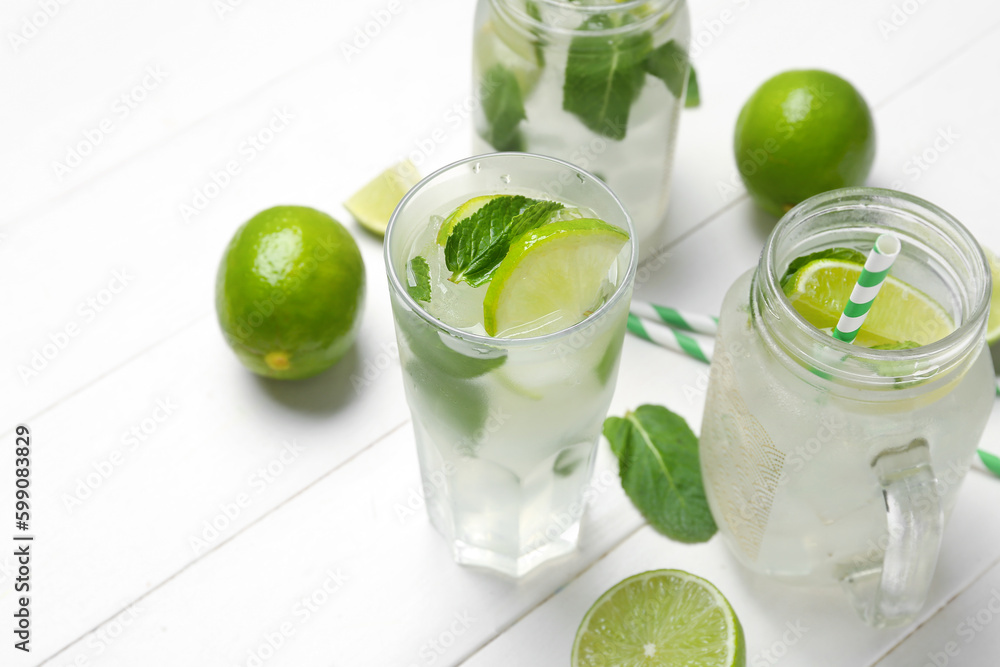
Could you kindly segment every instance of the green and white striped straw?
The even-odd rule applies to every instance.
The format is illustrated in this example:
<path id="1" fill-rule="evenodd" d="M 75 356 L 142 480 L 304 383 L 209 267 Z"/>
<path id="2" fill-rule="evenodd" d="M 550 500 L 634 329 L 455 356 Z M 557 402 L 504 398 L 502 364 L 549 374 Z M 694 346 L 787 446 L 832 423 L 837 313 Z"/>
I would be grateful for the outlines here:
<path id="1" fill-rule="evenodd" d="M 635 313 L 631 311 L 628 316 L 627 325 L 628 331 L 645 340 L 676 352 L 681 353 L 704 363 L 710 363 L 714 349 L 714 338 L 706 338 L 700 341 L 695 337 L 660 323 L 644 320 Z"/>
<path id="2" fill-rule="evenodd" d="M 641 318 L 653 322 L 662 323 L 674 329 L 711 336 L 715 336 L 718 329 L 718 318 L 706 315 L 684 311 L 643 301 L 633 300 L 630 307 L 630 311 Z"/>
<path id="3" fill-rule="evenodd" d="M 898 238 L 889 232 L 878 237 L 872 250 L 869 254 L 856 284 L 853 289 L 848 302 L 833 332 L 833 337 L 847 343 L 853 343 L 869 312 L 893 264 L 901 249 L 901 244 Z"/>
<path id="4" fill-rule="evenodd" d="M 698 340 L 698 336 L 689 336 L 682 332 L 654 321 L 644 321 L 640 313 L 649 314 L 649 310 L 644 304 L 636 308 L 637 303 L 641 304 L 644 302 L 633 302 L 627 323 L 628 331 L 644 340 L 668 349 L 688 356 L 704 363 L 710 363 L 714 352 L 714 340 Z M 978 449 L 979 460 L 985 469 L 1000 477 L 1000 457 L 984 450 Z M 689 320 L 701 321 L 708 319 L 717 323 L 718 318 L 703 315 Z M 660 309 L 676 312 L 681 312 L 658 305 L 655 309 L 656 313 Z M 1000 396 L 1000 380 L 998 380 L 996 390 L 998 396 Z M 689 318 L 691 313 L 684 313 Z"/>

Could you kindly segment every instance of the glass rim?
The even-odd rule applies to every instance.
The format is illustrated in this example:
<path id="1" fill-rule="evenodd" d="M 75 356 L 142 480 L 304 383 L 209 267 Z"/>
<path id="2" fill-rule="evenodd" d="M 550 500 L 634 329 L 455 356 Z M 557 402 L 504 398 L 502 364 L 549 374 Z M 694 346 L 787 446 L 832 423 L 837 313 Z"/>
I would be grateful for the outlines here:
<path id="1" fill-rule="evenodd" d="M 566 35 L 585 34 L 589 36 L 604 36 L 635 32 L 646 29 L 649 24 L 657 21 L 664 12 L 672 12 L 678 5 L 686 4 L 686 0 L 654 0 L 659 6 L 655 12 L 634 23 L 598 30 L 581 31 L 575 28 L 552 25 L 541 21 L 527 13 L 518 11 L 510 7 L 510 0 L 488 0 L 495 9 L 501 9 L 508 14 L 513 14 L 532 29 L 547 33 Z M 580 5 L 568 0 L 535 0 L 536 4 L 546 5 L 557 10 L 585 16 L 632 10 L 650 4 L 650 0 L 606 0 L 606 4 L 594 5 Z"/>
<path id="2" fill-rule="evenodd" d="M 842 352 L 845 356 L 861 360 L 876 361 L 891 359 L 897 361 L 920 361 L 963 350 L 967 347 L 971 328 L 982 327 L 985 334 L 986 317 L 990 301 L 990 269 L 980 244 L 969 230 L 953 216 L 935 204 L 909 193 L 889 189 L 860 186 L 836 189 L 813 196 L 792 208 L 780 219 L 764 245 L 757 274 L 763 273 L 763 281 L 768 291 L 779 296 L 773 300 L 783 317 L 788 317 L 812 343 Z M 823 213 L 822 209 L 836 202 L 843 203 L 836 210 L 856 208 L 887 208 L 893 200 L 906 202 L 914 205 L 928 214 L 928 222 L 938 230 L 942 229 L 941 223 L 950 226 L 960 241 L 972 249 L 977 256 L 972 258 L 973 268 L 978 268 L 985 278 L 976 294 L 970 289 L 970 300 L 973 306 L 967 318 L 950 333 L 939 340 L 914 348 L 898 350 L 876 350 L 844 342 L 825 334 L 810 323 L 794 308 L 781 287 L 776 255 L 780 232 L 793 223 L 801 223 Z M 877 197 L 883 200 L 865 202 L 863 198 Z"/>
<path id="3" fill-rule="evenodd" d="M 383 256 L 390 288 L 403 303 L 425 321 L 455 337 L 476 345 L 512 347 L 532 346 L 551 342 L 575 333 L 589 326 L 617 305 L 634 280 L 638 262 L 638 246 L 631 216 L 616 194 L 600 179 L 591 173 L 566 161 L 554 157 L 522 152 L 497 152 L 470 156 L 445 165 L 427 176 L 411 188 L 395 208 L 387 226 L 384 239 Z M 414 196 L 431 182 L 444 174 L 469 163 L 506 157 L 525 157 L 530 159 L 550 162 L 581 174 L 591 183 L 605 191 L 622 211 L 629 235 L 630 256 L 628 266 L 615 290 L 599 308 L 581 321 L 564 329 L 540 336 L 521 338 L 506 338 L 470 333 L 443 322 L 429 313 L 413 298 L 400 280 L 391 257 L 391 246 L 389 240 L 400 213 Z"/>

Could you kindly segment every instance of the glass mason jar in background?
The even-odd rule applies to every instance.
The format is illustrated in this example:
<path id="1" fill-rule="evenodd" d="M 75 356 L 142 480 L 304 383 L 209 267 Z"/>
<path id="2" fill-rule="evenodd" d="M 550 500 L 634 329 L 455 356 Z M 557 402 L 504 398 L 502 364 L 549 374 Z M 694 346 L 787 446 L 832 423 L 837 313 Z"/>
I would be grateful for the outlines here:
<path id="1" fill-rule="evenodd" d="M 386 232 L 385 257 L 406 393 L 411 412 L 430 522 L 450 541 L 457 562 L 491 568 L 518 577 L 542 562 L 575 550 L 601 428 L 613 394 L 636 266 L 634 233 L 627 212 L 603 182 L 569 164 L 552 158 L 521 154 L 495 154 L 466 159 L 441 169 L 416 185 L 396 208 Z M 531 338 L 496 338 L 470 333 L 441 322 L 421 307 L 406 290 L 406 263 L 433 216 L 447 216 L 456 206 L 478 195 L 515 194 L 555 199 L 572 206 L 588 208 L 607 223 L 630 233 L 612 271 L 613 293 L 588 318 L 559 332 Z"/>
<path id="2" fill-rule="evenodd" d="M 984 340 L 991 288 L 989 267 L 977 242 L 953 217 L 926 201 L 890 190 L 852 188 L 824 193 L 802 203 L 783 217 L 766 243 L 758 267 L 739 278 L 726 295 L 722 309 L 702 429 L 701 458 L 707 496 L 721 533 L 740 561 L 753 571 L 803 585 L 843 585 L 861 618 L 876 627 L 912 621 L 924 603 L 940 547 L 942 531 L 994 403 L 995 383 L 991 359 Z M 877 235 L 892 230 L 903 244 L 891 275 L 925 293 L 949 314 L 957 328 L 944 338 L 912 349 L 886 351 L 846 344 L 811 326 L 786 299 L 779 282 L 791 260 L 826 249 L 845 246 L 867 254 Z"/>
<path id="3" fill-rule="evenodd" d="M 478 99 L 473 152 L 524 151 L 562 158 L 603 178 L 623 201 L 632 218 L 640 246 L 650 251 L 667 209 L 670 177 L 679 118 L 685 97 L 689 64 L 690 18 L 685 0 L 478 0 L 474 41 L 473 90 Z"/>

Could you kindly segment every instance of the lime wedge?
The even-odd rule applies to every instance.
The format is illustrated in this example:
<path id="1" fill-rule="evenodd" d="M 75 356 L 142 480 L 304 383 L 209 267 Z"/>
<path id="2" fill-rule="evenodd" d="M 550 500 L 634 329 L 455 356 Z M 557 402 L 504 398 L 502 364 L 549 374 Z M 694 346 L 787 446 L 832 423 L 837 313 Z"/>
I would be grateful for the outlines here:
<path id="1" fill-rule="evenodd" d="M 484 299 L 484 324 L 488 335 L 502 337 L 521 337 L 538 336 L 562 330 L 582 320 L 600 305 L 606 297 L 609 270 L 628 239 L 627 233 L 598 219 L 577 219 L 567 221 L 551 222 L 523 235 L 514 241 L 508 253 L 493 275 Z"/>
<path id="2" fill-rule="evenodd" d="M 744 667 L 746 663 L 745 641 L 739 620 L 725 597 L 708 581 L 679 570 L 657 570 L 636 575 L 622 581 L 603 594 L 585 615 L 577 631 L 572 651 L 571 667 L 607 667 L 613 665 L 627 665 L 639 667 L 671 667 L 679 665 L 703 667 Z"/>
<path id="3" fill-rule="evenodd" d="M 952 332 L 955 328 L 953 320 L 939 304 L 918 289 L 891 276 L 886 279 L 854 343 L 869 348 L 880 346 L 884 349 L 899 349 L 890 347 L 899 344 L 925 345 L 940 339 Z M 819 259 L 808 263 L 791 276 L 785 284 L 785 292 L 795 309 L 811 324 L 820 329 L 831 329 L 835 327 L 861 272 L 862 265 L 849 261 L 834 259 Z"/>
<path id="4" fill-rule="evenodd" d="M 395 208 L 408 191 L 419 182 L 420 176 L 415 166 L 408 159 L 387 169 L 359 190 L 343 204 L 365 229 L 377 235 L 384 235 L 386 227 Z"/>
<path id="5" fill-rule="evenodd" d="M 455 225 L 469 217 L 485 206 L 488 203 L 501 195 L 486 195 L 484 196 L 478 196 L 468 200 L 456 208 L 442 223 L 439 229 L 436 239 L 438 244 L 444 246 Z"/>
<path id="6" fill-rule="evenodd" d="M 986 337 L 988 343 L 991 347 L 1000 341 L 1000 259 L 990 250 L 983 248 L 985 254 L 991 269 L 992 281 L 992 291 Z"/>

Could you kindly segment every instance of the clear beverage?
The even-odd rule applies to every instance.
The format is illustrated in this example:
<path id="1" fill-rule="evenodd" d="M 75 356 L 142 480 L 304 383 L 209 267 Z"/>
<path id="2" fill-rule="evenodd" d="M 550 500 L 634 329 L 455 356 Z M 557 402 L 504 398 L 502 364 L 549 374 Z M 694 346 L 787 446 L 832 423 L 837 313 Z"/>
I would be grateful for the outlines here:
<path id="1" fill-rule="evenodd" d="M 474 89 L 478 96 L 474 152 L 515 150 L 550 155 L 569 161 L 603 178 L 620 197 L 633 219 L 640 246 L 648 248 L 661 226 L 668 204 L 669 184 L 677 131 L 687 84 L 690 23 L 686 1 L 674 0 L 615 2 L 611 0 L 479 0 L 474 43 Z M 608 77 L 605 65 L 613 61 L 619 64 L 614 77 Z"/>
<path id="2" fill-rule="evenodd" d="M 826 193 L 804 203 L 783 218 L 766 244 L 759 267 L 739 277 L 724 299 L 702 430 L 702 465 L 709 502 L 725 540 L 742 563 L 754 571 L 806 586 L 842 584 L 862 618 L 876 627 L 911 620 L 922 606 L 937 558 L 942 529 L 994 403 L 994 373 L 984 338 L 990 288 L 989 271 L 977 243 L 959 223 L 929 203 L 891 191 L 857 188 Z M 894 230 L 904 247 L 890 274 L 917 288 L 944 308 L 956 326 L 940 340 L 922 339 L 914 350 L 878 350 L 844 344 L 815 329 L 795 311 L 777 283 L 791 260 L 823 249 L 845 247 L 867 252 L 879 232 Z"/>
<path id="3" fill-rule="evenodd" d="M 386 258 L 406 392 L 412 416 L 429 516 L 434 526 L 451 542 L 455 560 L 519 576 L 542 562 L 575 549 L 600 429 L 613 393 L 636 261 L 628 216 L 611 192 L 599 180 L 561 161 L 523 154 L 499 154 L 461 161 L 425 179 L 400 204 L 387 231 Z M 475 196 L 505 193 L 554 200 L 552 184 L 560 185 L 558 199 L 572 209 L 593 212 L 609 224 L 629 232 L 630 238 L 605 277 L 607 288 L 592 315 L 582 322 L 548 323 L 543 336 L 530 331 L 498 332 L 506 337 L 488 337 L 483 327 L 483 287 L 475 288 L 445 280 L 442 249 L 436 241 L 440 224 L 455 207 Z M 429 304 L 418 302 L 407 293 L 407 262 L 417 254 L 428 258 L 433 292 Z"/>

